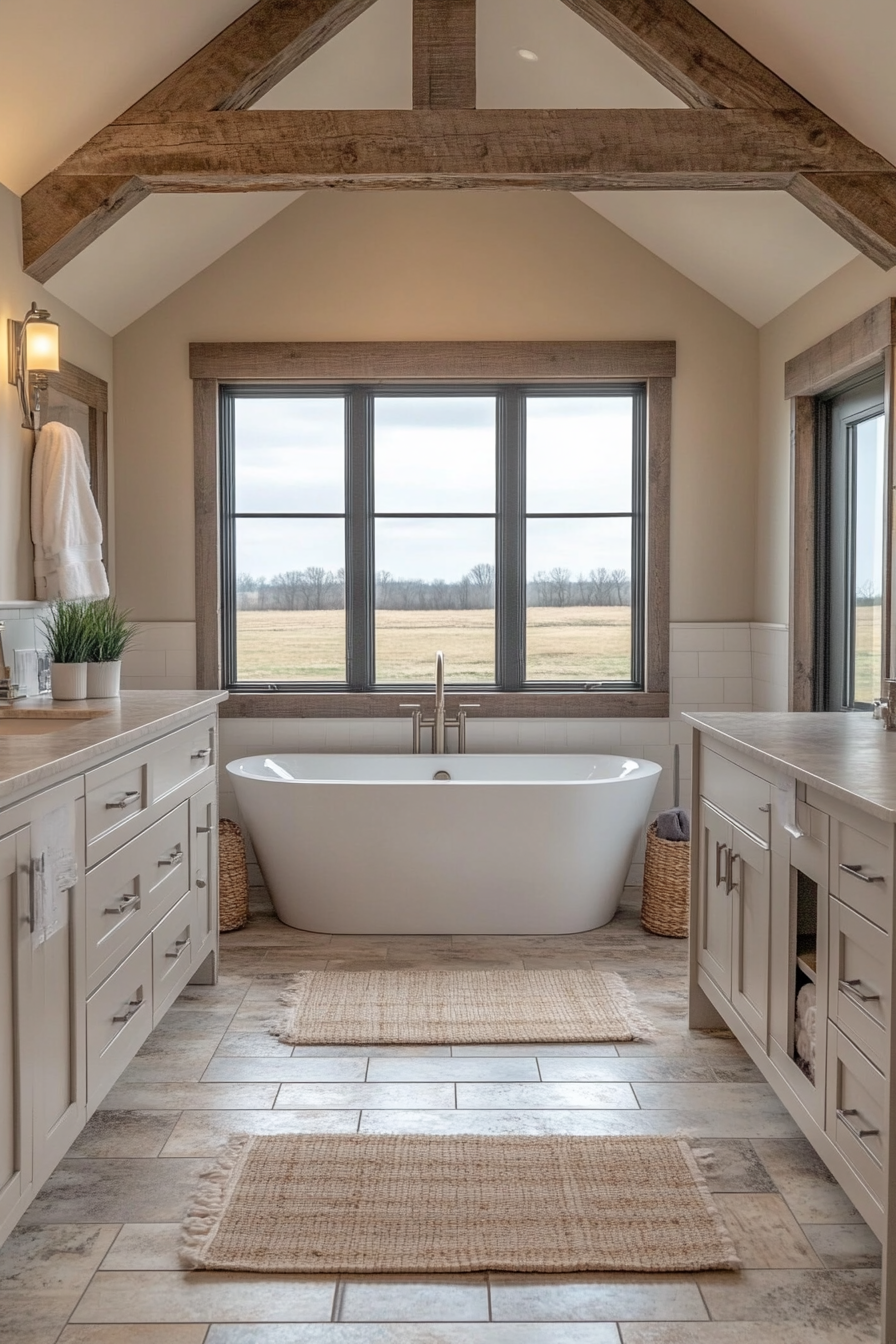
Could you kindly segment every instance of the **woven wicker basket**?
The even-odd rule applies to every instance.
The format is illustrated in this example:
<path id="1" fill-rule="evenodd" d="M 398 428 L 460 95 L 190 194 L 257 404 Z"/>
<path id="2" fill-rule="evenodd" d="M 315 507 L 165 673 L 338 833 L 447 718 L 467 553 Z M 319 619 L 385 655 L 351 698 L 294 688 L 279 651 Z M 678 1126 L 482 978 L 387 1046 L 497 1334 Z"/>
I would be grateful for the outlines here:
<path id="1" fill-rule="evenodd" d="M 645 861 L 641 923 L 648 932 L 669 937 L 687 937 L 689 929 L 690 843 L 686 841 L 668 841 L 658 837 L 655 822 L 648 828 Z"/>
<path id="2" fill-rule="evenodd" d="M 233 931 L 244 926 L 248 918 L 248 877 L 244 843 L 240 828 L 233 820 L 223 819 L 219 822 L 219 928 L 221 932 Z"/>

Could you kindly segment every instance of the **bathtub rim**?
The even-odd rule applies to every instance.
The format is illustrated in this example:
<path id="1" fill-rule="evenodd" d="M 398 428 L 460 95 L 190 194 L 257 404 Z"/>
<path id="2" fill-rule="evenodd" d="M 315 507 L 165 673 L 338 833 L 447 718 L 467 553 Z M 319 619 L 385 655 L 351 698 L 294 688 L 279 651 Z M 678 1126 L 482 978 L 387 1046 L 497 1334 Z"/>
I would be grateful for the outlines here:
<path id="1" fill-rule="evenodd" d="M 475 779 L 395 778 L 374 777 L 360 778 L 351 775 L 313 776 L 294 779 L 283 779 L 269 773 L 261 773 L 265 762 L 296 758 L 306 761 L 310 759 L 375 761 L 422 760 L 432 764 L 433 771 L 448 769 L 460 759 L 457 754 L 411 756 L 406 753 L 340 752 L 294 752 L 272 751 L 236 758 L 227 762 L 225 768 L 230 778 L 261 784 L 319 786 L 396 787 L 443 786 L 447 784 L 486 787 L 565 787 L 603 785 L 623 785 L 661 775 L 664 768 L 660 763 L 644 758 L 618 753 L 472 753 L 469 757 L 478 761 L 493 759 L 520 762 L 528 760 L 567 759 L 583 762 L 589 760 L 616 760 L 636 763 L 638 769 L 627 774 L 600 778 L 549 778 L 536 776 L 489 779 Z M 256 774 L 237 767 L 256 762 L 262 766 Z"/>

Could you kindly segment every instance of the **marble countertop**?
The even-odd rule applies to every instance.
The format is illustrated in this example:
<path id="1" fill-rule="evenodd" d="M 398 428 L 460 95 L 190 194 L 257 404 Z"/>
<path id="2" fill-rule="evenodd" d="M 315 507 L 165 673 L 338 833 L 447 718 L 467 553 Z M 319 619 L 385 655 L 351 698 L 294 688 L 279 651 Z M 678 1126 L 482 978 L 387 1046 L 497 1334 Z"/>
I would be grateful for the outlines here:
<path id="1" fill-rule="evenodd" d="M 896 732 L 889 732 L 869 712 L 848 713 L 685 713 L 682 717 L 705 735 L 713 737 L 791 778 L 802 780 L 821 791 L 858 807 L 889 823 L 896 823 Z"/>
<path id="2" fill-rule="evenodd" d="M 0 806 L 14 797 L 59 776 L 69 776 L 202 716 L 228 697 L 225 691 L 153 691 L 122 691 L 120 698 L 76 701 L 54 701 L 47 697 L 17 700 L 10 706 L 0 706 L 0 723 L 25 717 L 46 718 L 49 711 L 74 717 L 52 732 L 18 736 L 0 736 Z"/>

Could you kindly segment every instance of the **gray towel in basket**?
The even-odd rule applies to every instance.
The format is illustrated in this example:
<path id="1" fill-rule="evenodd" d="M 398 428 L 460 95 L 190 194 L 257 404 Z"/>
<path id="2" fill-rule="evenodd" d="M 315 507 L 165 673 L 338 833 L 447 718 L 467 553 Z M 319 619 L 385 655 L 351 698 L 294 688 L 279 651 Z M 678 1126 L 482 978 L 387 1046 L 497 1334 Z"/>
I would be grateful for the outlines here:
<path id="1" fill-rule="evenodd" d="M 670 841 L 690 841 L 690 823 L 688 811 L 681 807 L 675 807 L 659 814 L 656 822 L 658 838 Z"/>

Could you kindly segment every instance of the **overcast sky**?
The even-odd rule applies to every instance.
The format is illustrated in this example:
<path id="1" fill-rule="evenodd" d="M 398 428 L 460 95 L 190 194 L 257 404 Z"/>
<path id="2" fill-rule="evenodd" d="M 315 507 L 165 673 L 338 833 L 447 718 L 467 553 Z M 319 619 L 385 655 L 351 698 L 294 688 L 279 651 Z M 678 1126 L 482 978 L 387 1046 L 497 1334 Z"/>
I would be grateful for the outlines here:
<path id="1" fill-rule="evenodd" d="M 495 512 L 495 398 L 476 396 L 376 397 L 374 451 L 376 508 L 380 512 Z M 344 399 L 333 397 L 237 398 L 236 403 L 236 512 L 342 512 L 344 508 Z M 631 508 L 631 398 L 529 397 L 527 405 L 527 498 L 529 512 L 574 511 L 624 512 Z M 457 580 L 478 562 L 495 563 L 494 518 L 430 519 L 377 519 L 375 567 L 402 578 Z M 260 577 L 317 564 L 334 571 L 344 566 L 344 525 L 341 520 L 241 519 L 237 525 L 237 569 Z M 631 570 L 630 525 L 628 519 L 532 520 L 528 529 L 527 574 L 562 566 L 576 575 L 598 568 Z"/>

